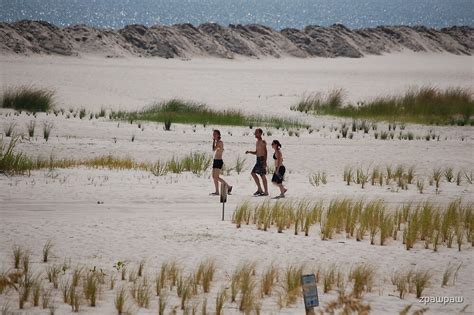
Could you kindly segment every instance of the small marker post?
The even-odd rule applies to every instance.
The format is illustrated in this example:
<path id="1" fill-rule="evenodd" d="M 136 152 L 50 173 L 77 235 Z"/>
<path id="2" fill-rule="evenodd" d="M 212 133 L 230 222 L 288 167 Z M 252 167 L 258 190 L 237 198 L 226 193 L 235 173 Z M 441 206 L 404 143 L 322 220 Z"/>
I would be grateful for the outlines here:
<path id="1" fill-rule="evenodd" d="M 220 201 L 222 204 L 222 221 L 224 221 L 225 215 L 225 204 L 227 200 L 227 184 L 226 186 L 223 182 L 221 185 L 220 197 Z"/>

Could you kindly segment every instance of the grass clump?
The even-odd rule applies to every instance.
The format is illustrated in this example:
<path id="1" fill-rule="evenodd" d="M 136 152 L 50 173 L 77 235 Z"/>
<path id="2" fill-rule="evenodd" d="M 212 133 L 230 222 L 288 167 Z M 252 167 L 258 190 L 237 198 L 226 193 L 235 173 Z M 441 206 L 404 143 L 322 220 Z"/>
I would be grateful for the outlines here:
<path id="1" fill-rule="evenodd" d="M 226 288 L 221 288 L 218 292 L 216 298 L 216 315 L 222 315 L 223 313 L 223 309 L 227 296 L 227 292 Z"/>
<path id="2" fill-rule="evenodd" d="M 183 157 L 183 159 L 179 162 L 182 166 L 183 171 L 189 171 L 195 174 L 200 174 L 205 171 L 210 167 L 212 159 L 212 157 L 204 153 L 202 153 L 194 152 Z M 173 172 L 172 167 L 171 166 L 169 170 Z"/>
<path id="3" fill-rule="evenodd" d="M 17 292 L 18 290 L 19 298 L 19 309 L 24 309 L 25 303 L 28 301 L 29 297 L 33 290 L 36 281 L 33 276 L 29 271 L 23 271 L 23 275 L 20 278 L 16 287 Z"/>
<path id="4" fill-rule="evenodd" d="M 237 173 L 238 174 L 242 173 L 242 172 L 244 169 L 246 160 L 245 158 L 241 158 L 240 155 L 238 155 L 236 160 L 234 169 Z"/>
<path id="5" fill-rule="evenodd" d="M 113 112 L 110 116 L 114 119 L 126 120 L 130 121 L 139 120 L 146 121 L 161 122 L 165 124 L 164 129 L 169 131 L 172 123 L 214 125 L 248 126 L 250 125 L 271 126 L 279 128 L 284 127 L 306 127 L 306 125 L 302 124 L 295 120 L 283 119 L 278 117 L 250 116 L 244 115 L 241 111 L 235 110 L 229 110 L 219 111 L 208 108 L 206 105 L 194 102 L 173 99 L 168 101 L 162 102 L 151 106 L 141 111 L 131 112 Z"/>
<path id="6" fill-rule="evenodd" d="M 415 287 L 416 291 L 416 297 L 419 298 L 421 297 L 424 290 L 430 283 L 430 278 L 431 280 L 432 274 L 427 270 L 417 270 L 414 275 L 413 278 L 413 283 Z"/>
<path id="7" fill-rule="evenodd" d="M 31 138 L 35 137 L 34 136 L 36 125 L 36 121 L 32 120 L 27 124 L 27 129 L 29 137 Z"/>
<path id="8" fill-rule="evenodd" d="M 366 315 L 370 314 L 371 309 L 370 304 L 364 304 L 362 300 L 358 298 L 351 294 L 347 294 L 342 290 L 340 290 L 337 299 L 328 302 L 324 309 L 324 314 L 355 314 Z"/>
<path id="9" fill-rule="evenodd" d="M 0 98 L 0 107 L 5 108 L 10 108 L 18 110 L 23 110 L 31 112 L 46 112 L 50 110 L 54 107 L 54 91 L 49 89 L 32 86 L 25 86 L 11 87 L 5 89 Z"/>
<path id="10" fill-rule="evenodd" d="M 100 288 L 99 281 L 97 274 L 95 271 L 90 271 L 84 276 L 83 285 L 84 297 L 89 303 L 90 307 L 95 307 L 96 305 L 97 298 L 99 291 Z"/>
<path id="11" fill-rule="evenodd" d="M 265 270 L 264 270 L 261 281 L 261 293 L 262 297 L 265 296 L 270 296 L 272 292 L 272 290 L 274 286 L 278 280 L 278 271 L 276 267 L 272 264 Z"/>
<path id="12" fill-rule="evenodd" d="M 51 133 L 51 131 L 54 127 L 54 124 L 50 122 L 44 122 L 43 127 L 43 139 L 44 137 L 45 141 L 48 141 Z"/>
<path id="13" fill-rule="evenodd" d="M 314 112 L 317 114 L 324 114 L 330 111 L 334 111 L 343 106 L 344 94 L 342 89 L 332 89 L 327 94 L 319 93 L 315 93 L 304 96 L 302 100 L 296 105 L 291 107 L 291 110 L 303 112 L 307 113 L 310 112 Z"/>
<path id="14" fill-rule="evenodd" d="M 0 172 L 9 175 L 29 175 L 33 167 L 33 161 L 23 153 L 19 153 L 15 152 L 15 148 L 18 141 L 20 137 L 13 137 L 7 145 L 3 143 L 3 138 L 0 138 Z"/>
<path id="15" fill-rule="evenodd" d="M 207 293 L 210 291 L 210 287 L 213 280 L 214 279 L 214 275 L 216 271 L 216 263 L 212 260 L 207 260 L 200 263 L 195 273 L 195 280 L 196 284 L 201 285 L 204 292 Z"/>
<path id="16" fill-rule="evenodd" d="M 444 287 L 448 285 L 451 280 L 452 279 L 453 279 L 452 283 L 454 286 L 457 273 L 461 267 L 462 265 L 463 264 L 459 264 L 459 266 L 452 265 L 449 263 L 447 267 L 443 273 L 442 281 L 442 285 L 440 286 Z"/>
<path id="17" fill-rule="evenodd" d="M 284 290 L 284 297 L 285 305 L 288 306 L 294 304 L 297 300 L 301 293 L 301 278 L 303 271 L 303 266 L 298 266 L 290 265 L 284 272 L 283 286 Z"/>
<path id="18" fill-rule="evenodd" d="M 114 303 L 116 310 L 118 315 L 122 315 L 126 313 L 127 293 L 126 289 L 125 287 L 121 287 L 117 292 L 115 296 Z"/>
<path id="19" fill-rule="evenodd" d="M 444 176 L 447 182 L 449 183 L 453 181 L 454 177 L 454 172 L 452 167 L 449 167 L 445 168 L 444 172 Z"/>
<path id="20" fill-rule="evenodd" d="M 13 256 L 14 268 L 18 270 L 22 261 L 24 254 L 25 256 L 25 251 L 22 247 L 18 245 L 14 245 L 12 251 L 13 249 Z"/>
<path id="21" fill-rule="evenodd" d="M 232 222 L 235 223 L 237 228 L 240 228 L 242 224 L 246 222 L 246 218 L 250 216 L 251 211 L 250 202 L 248 201 L 244 201 L 243 203 L 239 204 L 233 214 L 232 218 Z"/>
<path id="22" fill-rule="evenodd" d="M 139 280 L 135 281 L 132 286 L 131 292 L 132 298 L 136 301 L 137 305 L 141 307 L 148 308 L 149 306 L 151 294 L 151 286 L 146 275 Z"/>
<path id="23" fill-rule="evenodd" d="M 59 280 L 60 274 L 62 271 L 61 266 L 57 265 L 51 265 L 46 268 L 47 277 L 49 282 L 52 283 L 54 288 L 57 289 L 59 285 Z"/>
<path id="24" fill-rule="evenodd" d="M 375 268 L 370 265 L 360 264 L 353 269 L 350 273 L 349 278 L 353 283 L 353 289 L 352 293 L 355 297 L 360 298 L 363 292 L 370 292 L 372 288 L 375 277 Z"/>
<path id="25" fill-rule="evenodd" d="M 314 174 L 309 175 L 309 181 L 312 186 L 317 187 L 321 184 L 327 184 L 327 176 L 326 172 L 322 171 L 323 172 L 312 173 Z"/>
<path id="26" fill-rule="evenodd" d="M 256 270 L 256 263 L 247 262 L 242 264 L 237 267 L 231 276 L 231 282 L 230 286 L 231 294 L 231 302 L 236 302 L 237 298 L 240 292 L 239 310 L 243 312 L 248 313 L 252 311 L 255 307 L 257 298 L 255 289 L 256 287 L 256 281 L 254 277 Z"/>
<path id="27" fill-rule="evenodd" d="M 168 303 L 168 298 L 167 294 L 160 294 L 158 302 L 158 314 L 160 315 L 164 315 L 165 313 L 166 308 Z"/>
<path id="28" fill-rule="evenodd" d="M 43 247 L 42 254 L 43 252 L 43 262 L 46 263 L 48 262 L 48 259 L 50 255 L 52 249 L 54 245 L 52 241 L 50 240 L 48 240 Z"/>
<path id="29" fill-rule="evenodd" d="M 43 289 L 41 293 L 41 305 L 43 309 L 47 309 L 51 307 L 52 297 L 52 291 L 51 289 L 45 290 Z"/>
<path id="30" fill-rule="evenodd" d="M 397 96 L 380 96 L 367 102 L 360 102 L 357 106 L 349 103 L 344 104 L 344 94 L 342 90 L 332 90 L 326 95 L 319 93 L 306 96 L 296 105 L 291 107 L 292 110 L 296 110 L 302 112 L 356 118 L 366 118 L 391 121 L 397 121 L 434 124 L 453 124 L 453 121 L 462 121 L 462 125 L 466 125 L 470 123 L 471 117 L 474 113 L 474 100 L 472 91 L 467 88 L 450 88 L 444 89 L 428 86 L 418 88 L 414 87 L 409 89 L 401 95 Z"/>
<path id="31" fill-rule="evenodd" d="M 167 164 L 162 162 L 162 161 L 157 160 L 159 161 L 157 161 L 151 165 L 150 170 L 153 175 L 158 176 L 163 176 L 167 174 L 168 172 Z"/>
<path id="32" fill-rule="evenodd" d="M 13 137 L 14 135 L 14 131 L 16 126 L 16 122 L 14 120 L 4 127 L 4 132 L 6 137 Z"/>
<path id="33" fill-rule="evenodd" d="M 400 299 L 404 299 L 404 298 L 406 294 L 410 289 L 410 284 L 413 273 L 412 271 L 406 272 L 396 271 L 391 277 L 391 281 L 393 285 L 395 285 L 398 292 L 399 296 Z"/>
<path id="34" fill-rule="evenodd" d="M 32 298 L 33 306 L 35 307 L 39 306 L 40 299 L 41 295 L 42 288 L 41 284 L 41 280 L 37 280 L 33 283 L 32 294 Z"/>

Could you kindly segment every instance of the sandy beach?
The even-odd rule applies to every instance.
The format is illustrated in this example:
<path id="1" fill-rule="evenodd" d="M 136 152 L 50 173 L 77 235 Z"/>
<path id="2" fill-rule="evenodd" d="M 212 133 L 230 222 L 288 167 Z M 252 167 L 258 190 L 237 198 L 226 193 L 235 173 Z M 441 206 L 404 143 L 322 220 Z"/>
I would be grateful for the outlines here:
<path id="1" fill-rule="evenodd" d="M 290 114 L 289 107 L 301 99 L 305 93 L 324 92 L 339 87 L 346 91 L 348 100 L 355 102 L 364 101 L 376 96 L 401 93 L 411 86 L 433 85 L 442 88 L 451 86 L 462 87 L 472 86 L 474 57 L 470 56 L 458 56 L 450 54 L 406 53 L 381 56 L 367 56 L 363 58 L 321 58 L 301 59 L 291 58 L 254 60 L 250 59 L 224 60 L 214 58 L 182 60 L 155 58 L 122 58 L 108 59 L 89 55 L 79 58 L 36 56 L 26 58 L 7 55 L 0 56 L 0 66 L 2 70 L 1 85 L 33 84 L 57 89 L 58 103 L 65 108 L 85 108 L 91 111 L 99 111 L 101 107 L 128 110 L 141 108 L 154 102 L 175 98 L 206 103 L 216 109 L 237 108 L 248 112 Z"/>
<path id="2" fill-rule="evenodd" d="M 34 171 L 30 176 L 0 176 L 0 271 L 10 269 L 12 246 L 17 243 L 31 249 L 32 269 L 44 270 L 40 250 L 48 239 L 54 242 L 52 263 L 60 264 L 69 258 L 73 265 L 97 266 L 112 273 L 116 261 L 128 261 L 133 267 L 146 258 L 146 271 L 153 277 L 162 263 L 175 260 L 186 270 L 192 270 L 201 259 L 215 259 L 218 267 L 211 292 L 195 298 L 198 302 L 207 297 L 211 315 L 220 286 L 227 286 L 233 269 L 245 261 L 256 261 L 258 273 L 272 263 L 281 268 L 304 262 L 307 272 L 335 264 L 347 273 L 358 263 L 375 265 L 377 271 L 373 291 L 364 295 L 363 301 L 370 304 L 372 314 L 398 314 L 405 306 L 413 304 L 411 312 L 428 306 L 427 314 L 472 313 L 473 295 L 474 253 L 470 242 L 465 242 L 461 251 L 443 246 L 436 252 L 418 243 L 408 252 L 400 240 L 389 240 L 385 246 L 371 245 L 367 239 L 361 242 L 339 235 L 328 241 L 321 241 L 319 226 L 313 226 L 308 237 L 293 234 L 291 229 L 279 234 L 274 228 L 264 233 L 251 224 L 238 229 L 231 221 L 236 206 L 247 199 L 254 205 L 266 199 L 252 197 L 255 187 L 250 174 L 255 158 L 243 153 L 255 147 L 254 128 L 173 124 L 170 131 L 165 131 L 160 123 L 113 121 L 103 118 L 84 119 L 41 113 L 34 118 L 24 112 L 16 116 L 3 108 L 0 112 L 0 133 L 14 120 L 17 133 L 26 133 L 26 124 L 35 119 L 39 130 L 34 138 L 20 140 L 17 150 L 34 157 L 74 158 L 78 159 L 109 155 L 132 158 L 137 161 L 154 162 L 193 152 L 210 153 L 212 129 L 220 128 L 225 142 L 224 162 L 234 166 L 237 157 L 246 158 L 244 173 L 231 172 L 223 177 L 235 187 L 227 203 L 225 221 L 220 221 L 221 207 L 218 197 L 208 196 L 213 188 L 209 170 L 200 176 L 188 172 L 157 177 L 147 171 L 79 168 Z M 346 167 L 416 166 L 416 173 L 427 180 L 435 167 L 472 172 L 474 130 L 472 126 L 433 126 L 406 124 L 404 130 L 422 138 L 411 141 L 374 139 L 374 131 L 354 133 L 353 139 L 342 139 L 332 128 L 353 120 L 324 116 L 316 117 L 290 111 L 290 107 L 308 93 L 323 92 L 336 88 L 344 89 L 347 100 L 355 103 L 383 95 L 401 93 L 411 86 L 472 87 L 474 56 L 402 53 L 356 59 L 338 58 L 235 60 L 204 59 L 174 60 L 129 57 L 106 59 L 98 56 L 68 57 L 24 57 L 0 55 L 1 87 L 32 84 L 55 89 L 57 108 L 97 112 L 102 108 L 109 110 L 137 110 L 156 102 L 177 98 L 205 103 L 212 109 L 238 109 L 250 114 L 266 114 L 299 119 L 311 125 L 312 132 L 303 128 L 291 137 L 288 130 L 265 127 L 266 140 L 280 139 L 287 169 L 288 200 L 330 201 L 342 197 L 368 200 L 383 199 L 392 210 L 406 202 L 430 202 L 443 206 L 460 197 L 464 203 L 474 203 L 473 186 L 465 181 L 459 185 L 442 181 L 439 194 L 429 184 L 421 195 L 413 183 L 407 190 L 400 190 L 395 183 L 379 186 L 346 185 L 342 176 Z M 423 305 L 412 293 L 400 300 L 390 278 L 395 270 L 420 267 L 430 270 L 433 277 L 423 296 L 463 296 L 463 303 Z M 261 314 L 303 314 L 304 310 L 302 299 L 292 306 L 279 309 L 275 295 L 262 299 Z M 83 305 L 82 314 L 114 314 L 114 292 L 104 288 L 96 308 Z M 441 279 L 448 264 L 461 265 L 455 285 L 441 287 Z M 308 176 L 319 171 L 327 172 L 328 184 L 316 187 L 309 184 Z M 135 314 L 157 314 L 157 299 L 154 294 L 149 308 L 135 308 Z M 8 301 L 16 308 L 18 296 L 13 290 L 0 296 L 0 306 Z M 71 314 L 71 306 L 62 303 L 59 290 L 55 298 L 58 314 Z M 42 122 L 54 123 L 52 134 L 47 143 L 41 136 Z M 338 297 L 334 290 L 319 296 L 322 306 Z M 240 314 L 236 304 L 228 302 L 224 307 L 224 314 Z M 47 310 L 32 307 L 20 314 L 48 314 Z M 170 296 L 168 314 L 180 301 L 175 295 Z M 438 136 L 437 140 L 425 141 L 422 137 L 431 132 Z M 378 130 L 388 130 L 388 122 L 378 122 Z M 277 194 L 277 187 L 269 187 L 272 198 Z"/>

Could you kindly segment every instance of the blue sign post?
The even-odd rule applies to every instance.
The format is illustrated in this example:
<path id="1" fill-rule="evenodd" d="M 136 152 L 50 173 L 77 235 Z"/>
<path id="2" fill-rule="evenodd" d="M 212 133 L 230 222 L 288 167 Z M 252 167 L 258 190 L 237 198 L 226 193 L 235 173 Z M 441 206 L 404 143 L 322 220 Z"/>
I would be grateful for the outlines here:
<path id="1" fill-rule="evenodd" d="M 314 307 L 320 306 L 319 305 L 319 301 L 317 288 L 316 279 L 314 274 L 309 274 L 307 275 L 303 275 L 301 279 L 303 292 L 304 302 L 305 304 L 306 314 L 314 314 Z"/>

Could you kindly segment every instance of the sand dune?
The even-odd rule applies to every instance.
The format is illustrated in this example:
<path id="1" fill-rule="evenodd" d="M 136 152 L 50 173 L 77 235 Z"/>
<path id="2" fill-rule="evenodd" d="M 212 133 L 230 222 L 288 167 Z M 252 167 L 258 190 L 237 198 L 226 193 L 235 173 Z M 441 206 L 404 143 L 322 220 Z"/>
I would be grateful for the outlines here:
<path id="1" fill-rule="evenodd" d="M 300 58 L 311 57 L 345 57 L 358 58 L 367 55 L 376 55 L 407 50 L 417 52 L 447 52 L 459 55 L 471 55 L 474 45 L 474 28 L 467 26 L 444 28 L 440 30 L 419 26 L 414 27 L 404 26 L 381 26 L 374 28 L 356 29 L 352 30 L 340 24 L 324 27 L 310 25 L 302 29 L 284 29 L 280 31 L 259 24 L 243 25 L 230 25 L 226 27 L 213 23 L 207 23 L 196 26 L 189 24 L 163 25 L 148 27 L 141 25 L 130 25 L 118 30 L 102 29 L 81 25 L 60 28 L 47 22 L 24 20 L 12 23 L 0 23 L 0 50 L 4 53 L 33 54 L 52 54 L 70 56 L 91 53 L 112 57 L 128 55 L 143 56 L 154 56 L 166 58 L 190 58 L 198 56 L 209 56 L 221 58 L 233 58 L 243 56 L 255 58 L 269 56 L 274 57 L 291 56 Z"/>

